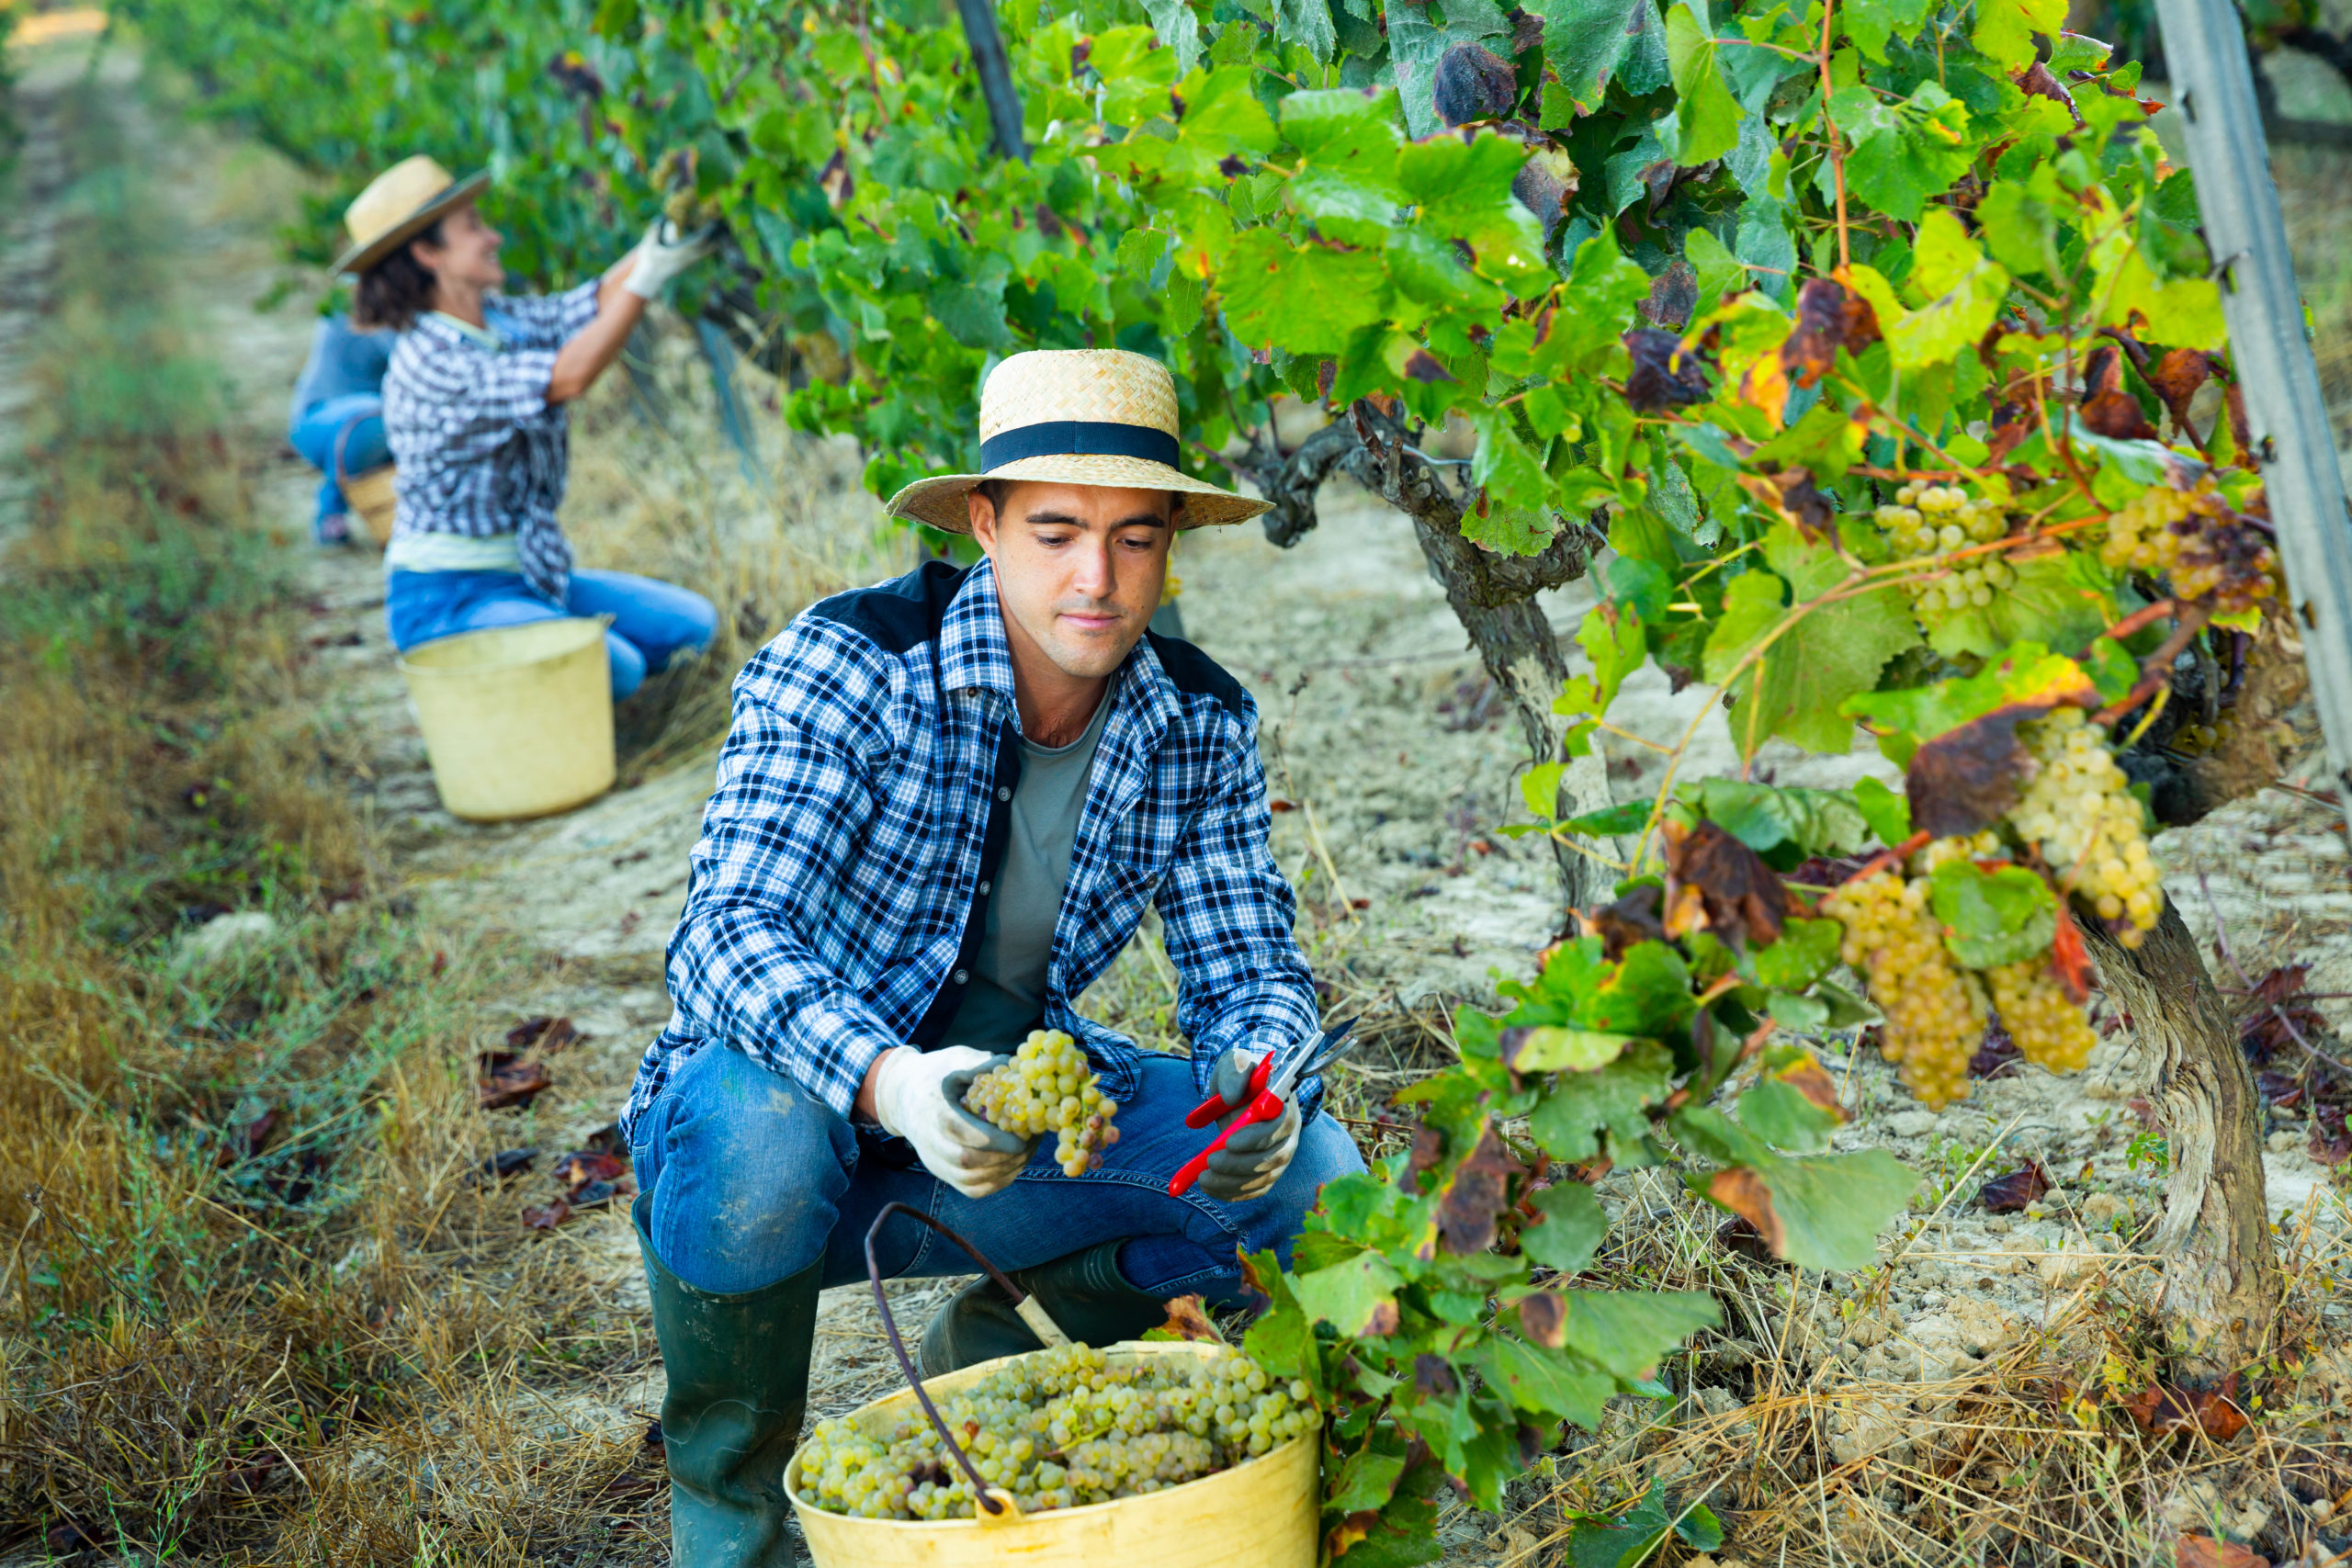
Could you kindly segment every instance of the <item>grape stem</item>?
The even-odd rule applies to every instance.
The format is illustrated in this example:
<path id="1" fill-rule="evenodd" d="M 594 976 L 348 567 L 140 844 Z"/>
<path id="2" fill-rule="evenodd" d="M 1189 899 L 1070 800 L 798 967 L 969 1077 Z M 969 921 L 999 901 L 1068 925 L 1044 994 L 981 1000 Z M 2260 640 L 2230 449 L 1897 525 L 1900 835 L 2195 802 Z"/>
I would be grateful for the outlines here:
<path id="1" fill-rule="evenodd" d="M 2106 629 L 2101 635 L 2120 642 L 2150 625 L 2171 615 L 2175 608 L 2174 601 L 2165 598 L 2131 614 Z"/>
<path id="2" fill-rule="evenodd" d="M 2154 695 L 2161 685 L 2168 679 L 2173 661 L 2209 621 L 2211 612 L 2199 606 L 2190 606 L 2180 617 L 2179 623 L 2170 637 L 2142 663 L 2143 676 L 2123 698 L 2093 715 L 2094 722 L 2109 727 Z"/>
<path id="3" fill-rule="evenodd" d="M 1930 842 L 1933 835 L 1923 829 L 1914 833 L 1899 844 L 1879 852 L 1838 885 L 1841 886 L 1856 883 L 1898 863 Z"/>

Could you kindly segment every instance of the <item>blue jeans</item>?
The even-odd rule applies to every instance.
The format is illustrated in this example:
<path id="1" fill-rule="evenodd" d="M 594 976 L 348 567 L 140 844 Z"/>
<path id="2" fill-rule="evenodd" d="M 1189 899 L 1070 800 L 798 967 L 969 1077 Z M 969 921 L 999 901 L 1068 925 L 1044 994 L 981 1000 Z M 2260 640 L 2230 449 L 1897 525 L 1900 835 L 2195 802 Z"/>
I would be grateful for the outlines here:
<path id="1" fill-rule="evenodd" d="M 826 1287 L 865 1280 L 865 1235 L 881 1209 L 895 1201 L 929 1213 L 978 1246 L 1001 1269 L 1023 1269 L 1114 1240 L 1124 1240 L 1118 1268 L 1132 1286 L 1164 1297 L 1198 1292 L 1216 1303 L 1235 1303 L 1244 1294 L 1237 1251 L 1275 1247 L 1287 1265 L 1291 1242 L 1323 1182 L 1365 1168 L 1351 1138 L 1328 1113 L 1307 1123 L 1288 1169 L 1263 1196 L 1227 1205 L 1193 1191 L 1170 1198 L 1170 1176 L 1215 1134 L 1184 1128 L 1183 1118 L 1199 1101 L 1188 1063 L 1170 1057 L 1144 1060 L 1139 1091 L 1115 1116 L 1121 1136 L 1099 1169 L 1073 1179 L 1057 1168 L 1048 1138 L 1009 1188 L 981 1200 L 964 1197 L 917 1165 L 895 1169 L 842 1118 L 793 1081 L 716 1043 L 691 1056 L 638 1122 L 633 1150 L 637 1182 L 651 1196 L 650 1228 L 655 1252 L 672 1273 L 696 1288 L 723 1294 L 756 1290 L 795 1275 L 821 1257 Z M 958 1247 L 902 1214 L 885 1224 L 875 1248 L 884 1277 L 930 1277 L 978 1271 Z"/>
<path id="2" fill-rule="evenodd" d="M 288 437 L 299 455 L 325 475 L 318 491 L 313 523 L 314 536 L 323 539 L 325 520 L 347 511 L 338 481 L 339 476 L 356 475 L 388 464 L 391 460 L 381 415 L 381 397 L 356 393 L 326 400 L 305 410 L 291 424 Z"/>
<path id="3" fill-rule="evenodd" d="M 608 615 L 615 617 L 606 636 L 614 700 L 634 694 L 649 673 L 661 671 L 680 652 L 700 652 L 716 634 L 717 612 L 709 601 L 693 591 L 649 578 L 614 571 L 576 570 L 571 573 L 569 597 L 561 608 L 532 592 L 520 573 L 487 571 L 417 572 L 395 570 L 388 574 L 386 613 L 390 639 L 398 649 L 457 634 L 561 617 Z"/>

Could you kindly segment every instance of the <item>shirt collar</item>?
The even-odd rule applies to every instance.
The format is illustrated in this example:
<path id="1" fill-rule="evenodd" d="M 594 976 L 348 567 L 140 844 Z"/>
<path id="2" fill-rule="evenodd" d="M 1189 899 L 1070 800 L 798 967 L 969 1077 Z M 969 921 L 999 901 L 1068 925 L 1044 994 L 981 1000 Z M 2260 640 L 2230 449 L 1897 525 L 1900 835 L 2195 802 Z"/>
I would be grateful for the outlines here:
<path id="1" fill-rule="evenodd" d="M 1009 705 L 1016 700 L 1009 647 L 1004 632 L 1001 602 L 994 584 L 992 563 L 984 558 L 973 567 L 944 614 L 940 629 L 940 676 L 942 690 L 976 689 L 999 694 Z M 1137 703 L 1148 727 L 1164 727 L 1176 709 L 1176 692 L 1148 636 L 1136 646 L 1123 664 L 1107 696 L 1112 703 Z"/>
<path id="2" fill-rule="evenodd" d="M 504 345 L 503 340 L 495 333 L 484 327 L 478 327 L 445 312 L 426 311 L 417 318 L 418 324 L 439 329 L 439 334 L 446 337 L 453 334 L 458 340 L 492 354 L 502 352 Z"/>

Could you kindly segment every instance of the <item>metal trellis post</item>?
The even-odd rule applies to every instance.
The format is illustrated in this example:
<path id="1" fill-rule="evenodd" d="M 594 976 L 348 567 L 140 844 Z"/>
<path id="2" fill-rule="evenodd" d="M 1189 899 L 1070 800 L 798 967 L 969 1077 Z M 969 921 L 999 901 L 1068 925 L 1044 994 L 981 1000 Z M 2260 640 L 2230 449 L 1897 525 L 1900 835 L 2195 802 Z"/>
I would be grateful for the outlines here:
<path id="1" fill-rule="evenodd" d="M 2158 20 L 2206 234 L 2220 276 L 2231 351 L 2278 543 L 2340 803 L 2352 808 L 2352 534 L 2333 435 L 2301 310 L 2237 8 L 2228 0 L 2157 0 Z"/>

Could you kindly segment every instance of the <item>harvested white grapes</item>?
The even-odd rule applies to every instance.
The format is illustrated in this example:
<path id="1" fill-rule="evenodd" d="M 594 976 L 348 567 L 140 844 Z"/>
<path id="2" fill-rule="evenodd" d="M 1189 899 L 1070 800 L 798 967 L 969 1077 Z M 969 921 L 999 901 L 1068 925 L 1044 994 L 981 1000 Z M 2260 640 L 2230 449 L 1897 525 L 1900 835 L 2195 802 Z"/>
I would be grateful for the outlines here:
<path id="1" fill-rule="evenodd" d="M 1320 1416 L 1304 1382 L 1281 1383 L 1240 1351 L 1224 1348 L 1204 1358 L 1167 1356 L 1114 1368 L 1100 1350 L 1080 1343 L 1027 1357 L 939 1404 L 941 1416 L 988 1486 L 1010 1491 L 1024 1512 L 1070 1507 L 1149 1493 L 1214 1473 L 1319 1429 Z M 976 1517 L 973 1485 L 920 1411 L 912 1407 L 884 1429 L 868 1430 L 845 1418 L 819 1423 L 799 1455 L 801 1496 L 828 1511 L 876 1519 L 933 1521 Z"/>
<path id="2" fill-rule="evenodd" d="M 1032 1031 L 1008 1064 L 976 1077 L 966 1094 L 964 1107 L 1018 1137 L 1038 1137 L 1050 1131 L 1057 1134 L 1056 1159 L 1067 1175 L 1078 1176 L 1101 1165 L 1102 1151 L 1117 1142 L 1119 1134 L 1113 1122 L 1118 1105 L 1101 1090 L 1098 1078 L 1072 1037 L 1062 1031 Z"/>

